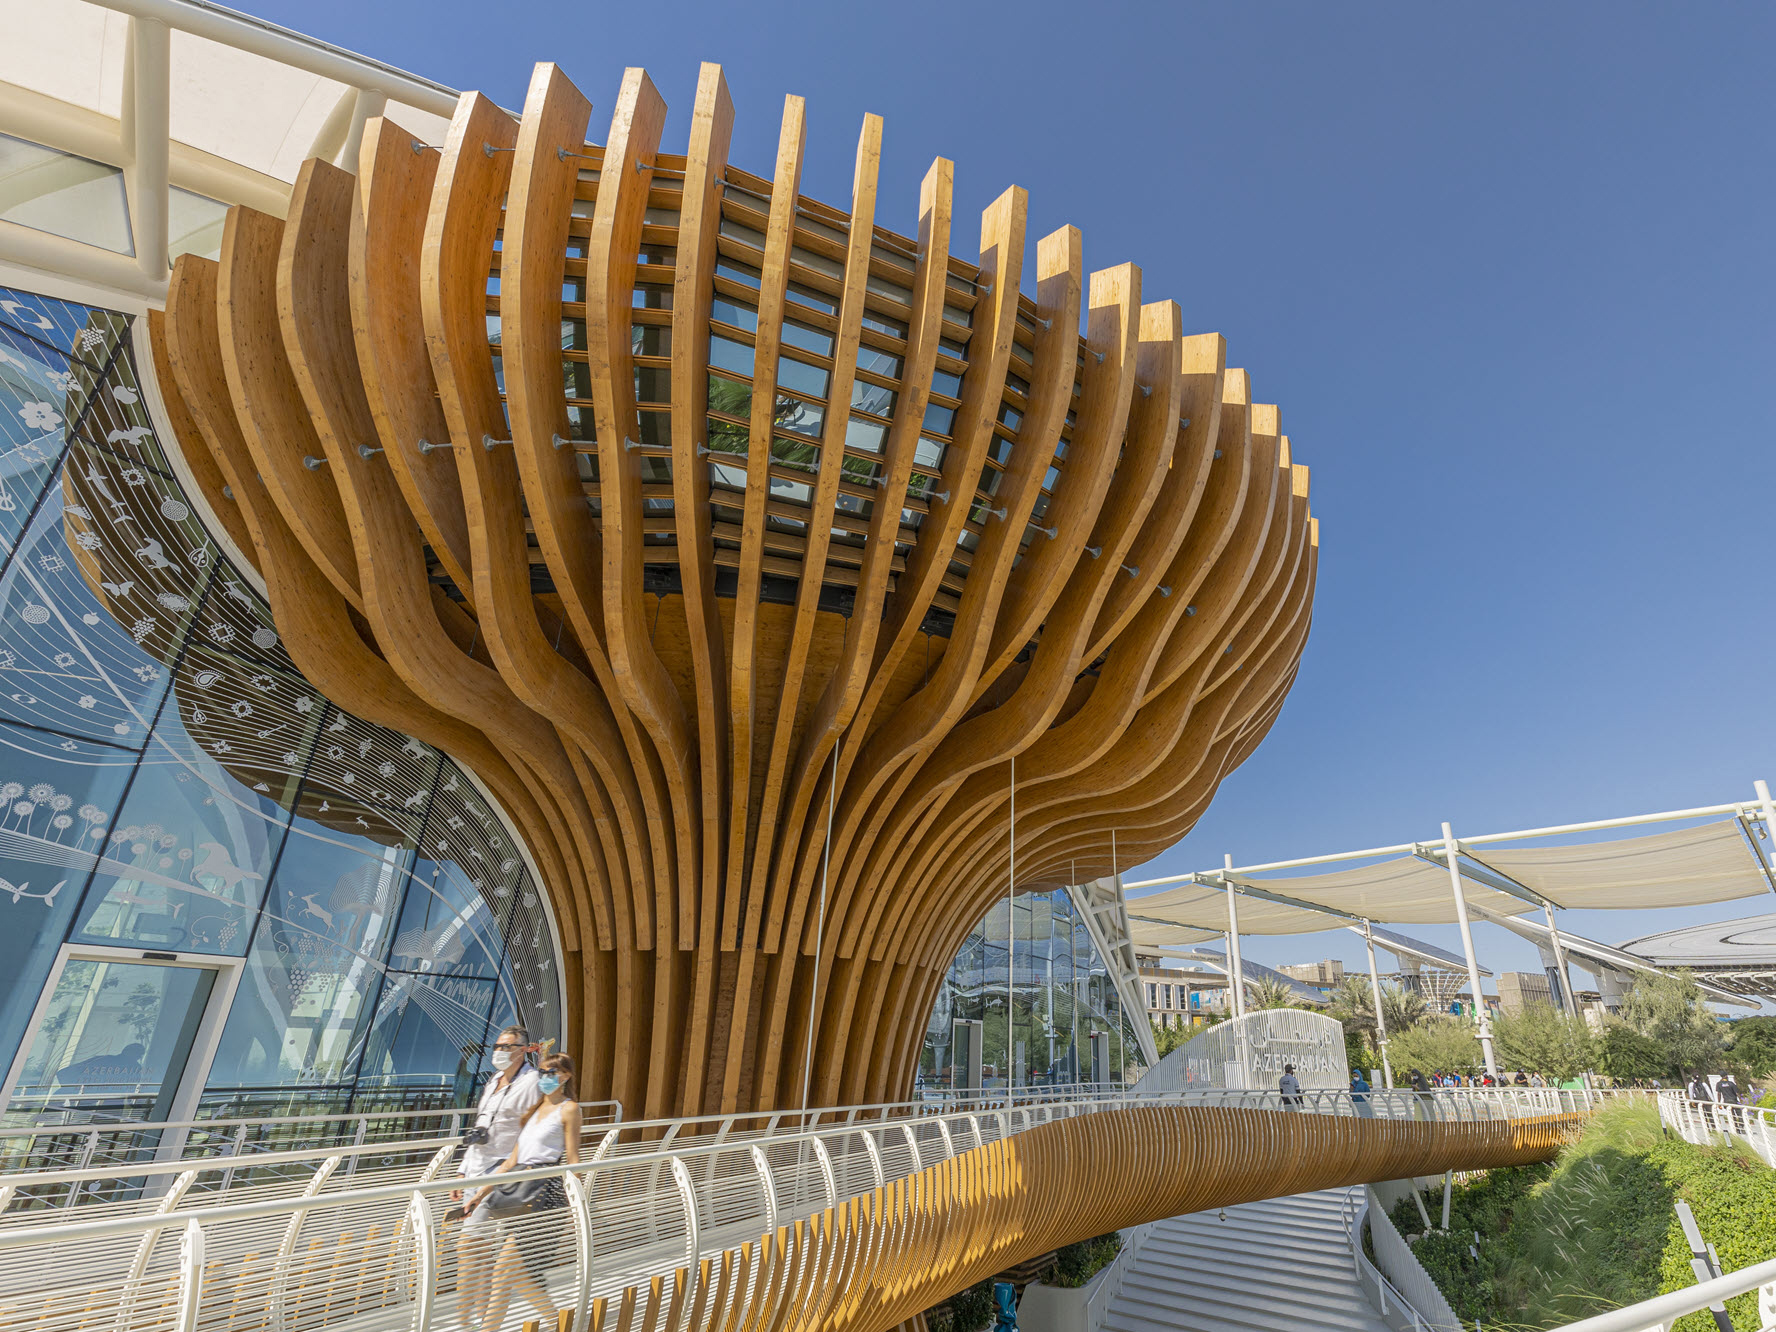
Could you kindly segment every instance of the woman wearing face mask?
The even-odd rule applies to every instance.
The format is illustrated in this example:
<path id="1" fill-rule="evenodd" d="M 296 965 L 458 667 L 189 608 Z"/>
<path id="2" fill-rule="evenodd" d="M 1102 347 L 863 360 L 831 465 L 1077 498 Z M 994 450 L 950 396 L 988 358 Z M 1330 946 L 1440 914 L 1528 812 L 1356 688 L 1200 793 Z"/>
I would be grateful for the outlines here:
<path id="1" fill-rule="evenodd" d="M 483 1091 L 457 1174 L 463 1179 L 493 1174 L 516 1145 L 524 1118 L 542 1099 L 537 1072 L 525 1061 L 529 1038 L 524 1028 L 514 1026 L 504 1029 L 497 1038 L 490 1058 L 496 1072 Z M 458 1286 L 465 1327 L 477 1328 L 491 1295 L 491 1270 L 496 1228 L 483 1212 L 470 1206 L 458 1243 Z M 451 1198 L 461 1200 L 463 1190 L 452 1190 Z"/>
<path id="2" fill-rule="evenodd" d="M 559 1179 L 550 1179 L 540 1198 L 532 1204 L 528 1213 L 507 1223 L 508 1235 L 501 1247 L 494 1275 L 493 1290 L 480 1324 L 490 1332 L 501 1327 L 513 1290 L 523 1294 L 536 1309 L 545 1327 L 558 1317 L 542 1283 L 542 1275 L 561 1236 L 560 1224 L 539 1214 L 566 1207 L 565 1191 Z M 568 1055 L 554 1054 L 542 1060 L 538 1085 L 543 1097 L 525 1117 L 515 1147 L 496 1172 L 535 1169 L 563 1162 L 578 1163 L 583 1113 L 571 1093 L 576 1064 Z M 497 1186 L 486 1185 L 475 1195 L 470 1208 L 478 1207 Z"/>

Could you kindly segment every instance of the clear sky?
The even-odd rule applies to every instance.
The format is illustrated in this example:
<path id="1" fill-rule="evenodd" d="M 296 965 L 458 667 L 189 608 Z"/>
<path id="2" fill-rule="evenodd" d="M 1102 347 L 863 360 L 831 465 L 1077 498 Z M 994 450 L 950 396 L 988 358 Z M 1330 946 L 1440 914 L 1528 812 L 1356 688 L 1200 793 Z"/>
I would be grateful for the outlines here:
<path id="1" fill-rule="evenodd" d="M 974 243 L 973 216 L 1010 183 L 1029 189 L 1031 237 L 1076 223 L 1089 269 L 1137 261 L 1147 299 L 1176 298 L 1192 331 L 1219 330 L 1312 472 L 1323 543 L 1314 627 L 1294 692 L 1274 729 L 1188 838 L 1135 876 L 1264 861 L 1437 836 L 1442 819 L 1472 834 L 1750 798 L 1753 778 L 1776 780 L 1776 690 L 1772 690 L 1773 274 L 1776 9 L 1767 6 L 1303 4 L 601 4 L 243 0 L 251 12 L 516 108 L 535 60 L 556 60 L 592 99 L 598 139 L 626 65 L 644 65 L 672 108 L 665 143 L 682 146 L 700 60 L 723 62 L 737 110 L 733 161 L 768 176 L 786 92 L 808 99 L 807 194 L 847 207 L 856 134 L 865 111 L 886 118 L 880 223 L 913 232 L 920 177 L 936 155 L 955 161 L 959 250 Z M 1772 908 L 1765 900 L 1655 913 L 1570 913 L 1569 928 L 1608 941 Z M 1250 941 L 1246 956 L 1271 963 L 1360 954 L 1352 935 Z M 1496 969 L 1535 969 L 1534 950 L 1494 926 L 1478 926 L 1481 958 Z M 1459 948 L 1453 927 L 1407 931 Z"/>

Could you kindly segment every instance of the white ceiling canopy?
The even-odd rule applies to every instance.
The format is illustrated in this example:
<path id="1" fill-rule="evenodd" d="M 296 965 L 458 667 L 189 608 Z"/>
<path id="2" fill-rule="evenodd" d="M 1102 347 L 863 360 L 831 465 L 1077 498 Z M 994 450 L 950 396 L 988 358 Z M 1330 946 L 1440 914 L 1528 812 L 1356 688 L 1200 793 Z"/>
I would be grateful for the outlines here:
<path id="1" fill-rule="evenodd" d="M 1530 848 L 1487 845 L 1465 853 L 1562 907 L 1628 909 L 1714 903 L 1770 892 L 1772 885 L 1735 819 L 1651 835 L 1578 845 Z"/>
<path id="2" fill-rule="evenodd" d="M 1322 931 L 1344 922 L 1450 924 L 1459 920 L 1447 861 L 1450 844 L 1456 850 L 1464 904 L 1489 918 L 1516 918 L 1539 910 L 1542 905 L 1590 909 L 1639 909 L 1699 905 L 1776 892 L 1776 805 L 1766 784 L 1758 782 L 1756 800 L 1459 839 L 1444 825 L 1442 837 L 1378 848 L 1164 877 L 1125 885 L 1130 891 L 1161 890 L 1128 898 L 1137 941 L 1176 946 L 1228 928 L 1227 885 L 1238 893 L 1238 927 L 1242 934 L 1296 934 Z M 1594 836 L 1605 831 L 1662 824 L 1667 831 L 1560 845 L 1533 845 L 1553 837 Z"/>
<path id="3" fill-rule="evenodd" d="M 384 113 L 427 142 L 439 142 L 448 120 L 438 113 L 455 100 L 448 89 L 311 41 L 298 42 L 275 27 L 213 7 L 183 6 L 176 12 L 170 37 L 170 138 L 178 143 L 288 184 L 317 146 L 340 148 L 359 87 L 404 88 L 431 110 L 389 96 Z M 130 14 L 117 7 L 74 0 L 0 0 L 0 82 L 46 96 L 71 108 L 118 121 L 125 114 Z M 185 29 L 207 25 L 241 35 L 227 44 Z M 255 33 L 266 51 L 286 44 L 290 49 L 279 59 L 236 43 Z M 318 71 L 334 62 L 355 82 L 338 81 Z"/>

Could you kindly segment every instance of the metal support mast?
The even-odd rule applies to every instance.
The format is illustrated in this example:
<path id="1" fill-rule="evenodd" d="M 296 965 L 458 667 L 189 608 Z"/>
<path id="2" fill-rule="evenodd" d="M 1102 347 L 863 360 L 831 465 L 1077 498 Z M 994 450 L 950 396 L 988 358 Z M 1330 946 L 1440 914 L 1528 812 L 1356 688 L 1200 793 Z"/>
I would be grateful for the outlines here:
<path id="1" fill-rule="evenodd" d="M 1493 1047 L 1489 1016 L 1484 1000 L 1463 887 L 1457 845 L 1450 823 L 1444 822 L 1442 826 L 1444 847 L 1473 997 L 1478 1037 L 1481 1043 L 1486 1072 L 1496 1078 L 1498 1070 Z"/>

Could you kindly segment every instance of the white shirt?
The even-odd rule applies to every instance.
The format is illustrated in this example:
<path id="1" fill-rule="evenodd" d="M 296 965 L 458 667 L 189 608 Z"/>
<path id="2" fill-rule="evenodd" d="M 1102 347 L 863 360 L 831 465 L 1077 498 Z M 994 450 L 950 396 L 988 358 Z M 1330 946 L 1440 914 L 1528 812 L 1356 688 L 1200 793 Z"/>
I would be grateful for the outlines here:
<path id="1" fill-rule="evenodd" d="M 475 1123 L 488 1129 L 488 1143 L 466 1147 L 457 1173 L 461 1178 L 490 1174 L 510 1155 L 517 1141 L 523 1116 L 542 1098 L 536 1070 L 526 1065 L 504 1086 L 498 1077 L 488 1083 L 478 1104 Z"/>

